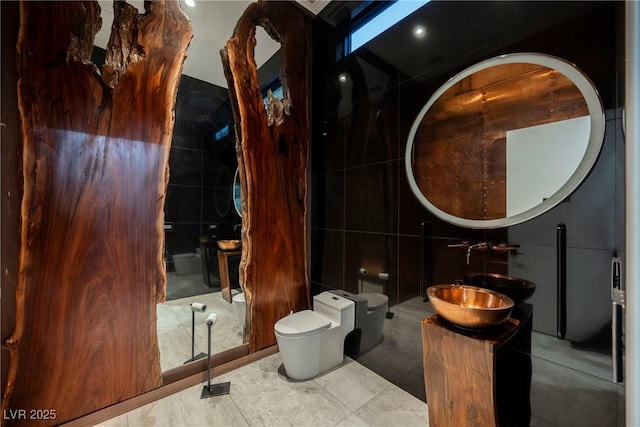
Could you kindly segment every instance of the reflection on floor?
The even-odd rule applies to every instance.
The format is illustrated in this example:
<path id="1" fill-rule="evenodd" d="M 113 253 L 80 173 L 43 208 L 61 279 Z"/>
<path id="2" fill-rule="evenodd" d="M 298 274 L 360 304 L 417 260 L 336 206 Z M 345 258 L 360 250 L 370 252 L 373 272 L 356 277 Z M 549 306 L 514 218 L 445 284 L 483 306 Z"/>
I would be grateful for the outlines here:
<path id="1" fill-rule="evenodd" d="M 568 342 L 534 331 L 532 338 L 532 354 L 533 374 L 531 390 L 532 419 L 531 426 L 598 426 L 624 426 L 624 385 L 612 383 L 611 357 L 592 352 L 576 350 Z M 435 313 L 432 307 L 419 296 L 390 308 L 394 318 L 385 320 L 383 341 L 376 347 L 355 359 L 360 363 L 420 399 L 426 402 L 422 356 L 421 320 Z"/>
<path id="2" fill-rule="evenodd" d="M 190 304 L 195 302 L 204 304 L 208 307 L 204 313 L 195 312 L 195 337 L 194 354 L 206 353 L 208 342 L 208 328 L 206 324 L 207 317 L 213 312 L 217 313 L 218 321 L 212 328 L 211 350 L 213 354 L 242 344 L 241 327 L 234 316 L 232 304 L 223 299 L 220 291 L 209 293 L 165 302 L 157 305 L 157 327 L 162 371 L 180 366 L 192 357 L 191 352 L 192 313 Z"/>
<path id="3" fill-rule="evenodd" d="M 103 423 L 99 426 L 329 426 L 385 426 L 408 427 L 428 425 L 427 406 L 422 402 L 351 359 L 347 359 L 343 365 L 308 381 L 290 381 L 284 375 L 279 353 L 263 359 L 213 379 L 212 384 L 230 381 L 230 394 L 201 399 L 203 384 L 192 387 Z"/>

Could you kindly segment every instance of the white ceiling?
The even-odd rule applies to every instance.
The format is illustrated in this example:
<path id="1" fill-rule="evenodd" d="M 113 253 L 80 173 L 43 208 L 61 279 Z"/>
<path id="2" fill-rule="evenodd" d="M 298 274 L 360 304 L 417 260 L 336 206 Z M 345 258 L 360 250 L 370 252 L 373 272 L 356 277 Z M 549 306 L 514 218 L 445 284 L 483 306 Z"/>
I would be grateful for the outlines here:
<path id="1" fill-rule="evenodd" d="M 189 7 L 181 0 L 182 8 L 191 21 L 194 35 L 188 48 L 183 73 L 192 77 L 226 88 L 227 84 L 223 72 L 220 54 L 220 50 L 231 36 L 239 18 L 248 5 L 255 2 L 248 0 L 195 0 L 195 7 Z M 279 45 L 267 35 L 265 31 L 258 27 L 256 34 L 257 41 L 254 55 L 258 68 L 278 50 Z M 95 45 L 105 49 L 108 42 L 113 15 L 112 0 L 98 0 L 102 10 L 102 27 L 96 36 Z M 331 0 L 297 0 L 298 3 L 314 14 L 319 13 Z M 127 0 L 140 12 L 144 12 L 144 2 L 140 0 Z"/>

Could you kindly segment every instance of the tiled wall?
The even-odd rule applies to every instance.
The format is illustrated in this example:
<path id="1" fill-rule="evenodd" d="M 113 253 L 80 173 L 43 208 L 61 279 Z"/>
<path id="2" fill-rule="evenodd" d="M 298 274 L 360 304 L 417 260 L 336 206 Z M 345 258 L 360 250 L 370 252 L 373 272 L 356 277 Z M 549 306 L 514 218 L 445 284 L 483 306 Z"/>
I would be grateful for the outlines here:
<path id="1" fill-rule="evenodd" d="M 170 175 L 165 206 L 165 223 L 173 229 L 166 231 L 166 249 L 168 270 L 172 271 L 172 256 L 181 253 L 193 253 L 200 248 L 200 237 L 205 236 L 229 237 L 238 234 L 233 225 L 239 224 L 241 220 L 234 207 L 232 196 L 232 186 L 237 165 L 232 113 L 228 101 L 228 91 L 224 88 L 216 86 L 188 76 L 183 75 L 179 87 L 176 105 L 176 118 L 169 161 Z M 215 133 L 229 125 L 229 135 L 216 141 Z"/>
<path id="2" fill-rule="evenodd" d="M 380 282 L 375 276 L 381 271 L 389 273 L 387 292 L 391 304 L 419 295 L 421 254 L 420 223 L 427 220 L 433 268 L 424 275 L 429 283 L 447 283 L 476 271 L 518 274 L 540 276 L 535 270 L 550 268 L 545 261 L 537 267 L 533 248 L 525 261 L 521 255 L 472 254 L 470 265 L 465 264 L 464 251 L 446 247 L 461 240 L 519 243 L 508 239 L 524 239 L 522 231 L 530 227 L 527 223 L 517 226 L 518 233 L 507 228 L 492 230 L 474 230 L 450 225 L 436 218 L 420 205 L 410 190 L 405 171 L 406 141 L 413 121 L 435 90 L 459 71 L 474 63 L 503 53 L 536 52 L 559 56 L 574 63 L 592 79 L 608 112 L 608 128 L 616 125 L 621 64 L 620 57 L 621 35 L 616 31 L 621 9 L 613 3 L 577 2 L 429 2 L 418 14 L 427 28 L 427 37 L 416 45 L 401 38 L 418 20 L 414 15 L 346 57 L 336 54 L 342 41 L 340 26 L 329 24 L 339 13 L 329 8 L 321 20 L 316 20 L 314 31 L 313 87 L 311 280 L 313 293 L 332 287 L 357 293 L 361 267 L 367 268 L 370 282 Z M 554 234 L 556 221 L 565 221 L 574 234 L 588 234 L 598 221 L 576 222 L 583 205 L 570 208 L 574 212 L 568 216 L 553 213 L 567 208 L 566 202 L 538 219 L 531 227 L 543 220 Z M 586 198 L 598 198 L 610 190 L 604 184 L 612 180 L 622 187 L 619 158 L 612 169 L 596 178 L 602 185 L 588 186 Z M 554 283 L 537 283 L 547 301 L 537 301 L 555 307 Z M 607 254 L 609 242 L 617 240 L 617 229 L 609 228 L 607 237 L 597 243 Z M 623 189 L 611 202 L 613 215 L 620 218 Z M 555 250 L 546 239 L 542 249 L 548 254 Z M 612 132 L 613 144 L 620 143 L 620 137 Z M 340 82 L 339 75 L 346 76 L 346 81 Z M 525 262 L 529 268 L 516 268 Z M 601 286 L 599 282 L 583 286 Z M 589 262 L 580 268 L 590 269 Z"/>

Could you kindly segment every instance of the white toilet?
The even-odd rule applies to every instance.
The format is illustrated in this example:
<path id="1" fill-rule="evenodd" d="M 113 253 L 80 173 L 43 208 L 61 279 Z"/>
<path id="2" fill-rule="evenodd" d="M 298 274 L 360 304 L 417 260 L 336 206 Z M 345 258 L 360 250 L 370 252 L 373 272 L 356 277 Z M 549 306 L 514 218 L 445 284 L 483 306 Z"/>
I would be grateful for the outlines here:
<path id="1" fill-rule="evenodd" d="M 233 295 L 232 300 L 232 306 L 235 318 L 237 322 L 241 327 L 241 331 L 244 333 L 245 320 L 246 316 L 246 300 L 244 292 L 240 292 Z"/>
<path id="2" fill-rule="evenodd" d="M 291 314 L 279 320 L 274 326 L 276 338 L 286 374 L 290 378 L 296 380 L 305 380 L 316 376 L 343 363 L 344 359 L 344 343 L 346 335 L 355 328 L 355 303 L 351 300 L 342 297 L 329 292 L 324 292 L 313 297 L 313 311 L 305 310 Z"/>

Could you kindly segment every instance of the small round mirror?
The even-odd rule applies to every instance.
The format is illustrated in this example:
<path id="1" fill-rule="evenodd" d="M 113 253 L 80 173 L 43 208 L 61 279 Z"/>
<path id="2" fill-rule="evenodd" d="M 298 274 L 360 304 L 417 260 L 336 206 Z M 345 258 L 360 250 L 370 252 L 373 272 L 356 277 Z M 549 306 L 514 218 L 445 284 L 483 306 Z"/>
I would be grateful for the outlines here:
<path id="1" fill-rule="evenodd" d="M 242 204 L 241 195 L 241 186 L 239 176 L 239 170 L 237 167 L 236 169 L 233 182 L 233 200 L 235 209 L 237 214 L 241 217 L 241 202 Z"/>
<path id="2" fill-rule="evenodd" d="M 499 56 L 476 64 L 456 75 L 439 88 L 419 113 L 410 131 L 405 158 L 405 165 L 410 186 L 419 201 L 437 217 L 454 224 L 471 228 L 496 228 L 517 224 L 532 218 L 552 208 L 573 192 L 586 176 L 596 161 L 603 142 L 605 121 L 602 103 L 591 81 L 572 64 L 558 58 L 541 54 L 525 53 Z"/>

